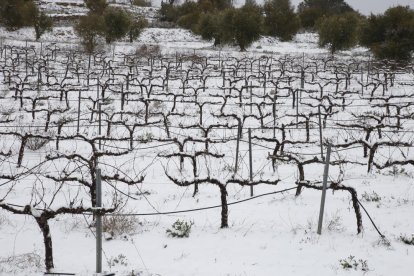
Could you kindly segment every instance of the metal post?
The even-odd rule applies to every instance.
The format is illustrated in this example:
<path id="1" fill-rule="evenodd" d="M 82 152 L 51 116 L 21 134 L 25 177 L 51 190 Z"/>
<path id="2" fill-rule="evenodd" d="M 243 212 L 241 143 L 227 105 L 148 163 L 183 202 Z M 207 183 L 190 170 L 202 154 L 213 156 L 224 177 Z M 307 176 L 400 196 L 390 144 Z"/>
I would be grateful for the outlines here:
<path id="1" fill-rule="evenodd" d="M 235 165 L 234 170 L 234 174 L 237 174 L 238 169 L 239 157 L 239 146 L 241 137 L 241 133 L 242 129 L 241 128 L 241 124 L 239 123 L 237 130 L 237 135 L 236 150 Z"/>
<path id="2" fill-rule="evenodd" d="M 323 185 L 321 201 L 319 217 L 318 228 L 317 232 L 320 236 L 321 235 L 323 219 L 324 210 L 325 204 L 326 194 L 327 184 L 329 169 L 330 158 L 331 150 L 331 146 L 332 145 L 328 144 L 326 161 L 325 163 L 323 179 Z"/>
<path id="3" fill-rule="evenodd" d="M 77 116 L 78 114 L 77 121 L 77 134 L 79 134 L 80 128 L 80 117 L 81 101 L 81 90 L 79 90 L 78 99 L 78 112 Z"/>
<path id="4" fill-rule="evenodd" d="M 38 67 L 37 82 L 37 89 L 39 92 L 40 88 L 41 74 L 41 67 L 39 63 Z M 10 74 L 9 76 L 9 86 L 10 84 Z"/>
<path id="5" fill-rule="evenodd" d="M 99 92 L 100 82 L 99 77 L 97 80 L 96 88 L 97 94 L 98 95 L 96 96 L 98 101 L 100 98 Z"/>
<path id="6" fill-rule="evenodd" d="M 7 65 L 7 48 L 3 46 L 5 45 L 3 45 L 4 43 L 3 41 L 2 45 L 2 49 L 4 47 L 4 57 L 5 65 Z"/>
<path id="7" fill-rule="evenodd" d="M 221 68 L 221 50 L 219 50 L 219 68 Z"/>
<path id="8" fill-rule="evenodd" d="M 299 90 L 296 90 L 296 128 L 298 128 L 299 116 Z"/>
<path id="9" fill-rule="evenodd" d="M 304 89 L 305 75 L 304 69 L 302 67 L 301 74 L 301 89 Z"/>
<path id="10" fill-rule="evenodd" d="M 25 48 L 25 70 L 27 76 L 28 74 L 28 42 L 26 39 Z"/>
<path id="11" fill-rule="evenodd" d="M 252 99 L 253 97 L 252 92 L 253 94 L 252 89 L 252 82 L 250 82 L 248 89 L 249 92 L 250 90 L 250 112 L 252 115 L 252 101 L 253 103 Z"/>
<path id="12" fill-rule="evenodd" d="M 121 112 L 122 110 L 121 117 L 121 121 L 123 118 L 124 105 L 125 101 L 124 86 L 122 83 L 121 85 Z"/>
<path id="13" fill-rule="evenodd" d="M 321 111 L 320 106 L 318 106 L 318 114 L 319 124 L 320 140 L 320 147 L 321 155 L 321 159 L 324 160 L 323 149 L 323 141 L 322 128 Z"/>
<path id="14" fill-rule="evenodd" d="M 96 216 L 96 273 L 101 273 L 102 271 L 102 216 L 98 213 Z M 102 201 L 101 194 L 102 196 L 101 183 L 101 170 L 98 168 L 96 171 L 96 208 L 99 208 L 98 209 L 102 207 Z"/>
<path id="15" fill-rule="evenodd" d="M 90 73 L 89 75 L 91 63 L 91 56 L 89 53 L 88 63 L 87 78 L 87 86 L 89 89 L 90 77 Z"/>
<path id="16" fill-rule="evenodd" d="M 273 138 L 277 137 L 276 136 L 276 118 L 277 114 L 276 112 L 277 96 L 277 85 L 275 88 L 275 94 L 273 100 Z"/>
<path id="17" fill-rule="evenodd" d="M 100 138 L 101 136 L 102 125 L 101 118 L 101 103 L 98 103 L 98 110 L 99 126 L 98 128 L 99 136 Z M 101 150 L 102 145 L 101 144 L 101 139 L 99 138 L 99 149 Z"/>
<path id="18" fill-rule="evenodd" d="M 250 181 L 253 181 L 253 170 L 252 155 L 252 151 L 251 134 L 251 130 L 249 127 L 248 131 L 249 145 L 249 157 L 250 175 Z M 253 186 L 250 186 L 250 192 L 251 198 L 254 195 L 253 190 Z"/>

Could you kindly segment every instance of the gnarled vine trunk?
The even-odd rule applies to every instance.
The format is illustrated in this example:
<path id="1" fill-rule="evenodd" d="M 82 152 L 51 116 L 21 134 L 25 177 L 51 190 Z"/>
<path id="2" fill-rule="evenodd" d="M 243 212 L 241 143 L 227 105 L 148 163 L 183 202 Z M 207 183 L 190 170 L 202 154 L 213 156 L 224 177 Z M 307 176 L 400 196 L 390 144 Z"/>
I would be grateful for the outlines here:
<path id="1" fill-rule="evenodd" d="M 47 218 L 43 215 L 39 217 L 35 217 L 35 219 L 43 235 L 44 246 L 45 250 L 45 264 L 47 272 L 51 272 L 49 271 L 54 268 L 53 255 L 52 239 L 51 237 L 50 228 L 48 222 L 48 218 Z"/>
<path id="2" fill-rule="evenodd" d="M 228 212 L 227 195 L 227 191 L 225 186 L 224 185 L 220 185 L 219 188 L 220 188 L 221 202 L 221 228 L 228 228 Z"/>

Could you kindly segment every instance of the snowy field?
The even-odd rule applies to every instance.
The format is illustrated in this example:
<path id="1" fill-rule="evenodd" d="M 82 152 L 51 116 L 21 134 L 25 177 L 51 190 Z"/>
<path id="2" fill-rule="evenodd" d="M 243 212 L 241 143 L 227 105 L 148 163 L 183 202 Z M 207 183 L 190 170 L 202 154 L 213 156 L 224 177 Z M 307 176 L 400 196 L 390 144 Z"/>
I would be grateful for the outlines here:
<path id="1" fill-rule="evenodd" d="M 32 206 L 31 215 L 17 215 L 0 209 L 0 275 L 42 275 L 45 270 L 43 237 L 35 220 L 45 210 L 56 210 L 61 207 L 91 207 L 91 187 L 96 167 L 101 168 L 103 177 L 103 204 L 106 209 L 117 203 L 115 214 L 128 214 L 132 216 L 107 216 L 103 247 L 105 271 L 125 275 L 385 275 L 412 275 L 414 247 L 401 241 L 401 236 L 409 238 L 414 234 L 413 212 L 414 208 L 413 168 L 410 164 L 381 167 L 392 161 L 413 160 L 413 66 L 391 70 L 392 66 L 372 63 L 367 49 L 359 48 L 339 53 L 333 60 L 326 50 L 318 48 L 316 35 L 307 33 L 297 35 L 293 42 L 282 42 L 264 37 L 242 53 L 234 47 L 214 48 L 213 44 L 181 29 L 146 29 L 136 43 L 119 42 L 112 46 L 103 46 L 102 53 L 89 57 L 79 52 L 78 39 L 70 27 L 57 27 L 38 42 L 33 41 L 34 34 L 29 29 L 13 32 L 1 31 L 1 78 L 0 125 L 2 177 L 0 184 L 0 202 L 22 211 L 21 206 Z M 90 212 L 83 214 L 61 214 L 49 220 L 52 240 L 55 271 L 93 275 L 95 268 L 95 230 Z M 300 195 L 295 196 L 297 184 L 321 187 L 324 164 L 320 156 L 319 114 L 321 116 L 324 154 L 328 143 L 333 144 L 322 235 L 316 234 L 321 196 L 320 190 L 304 187 Z M 385 238 L 381 237 L 361 208 L 363 229 L 358 227 L 351 193 L 337 187 L 351 187 Z M 224 184 L 228 209 L 228 228 L 221 228 L 223 195 L 217 184 L 202 180 L 194 196 L 194 186 L 185 184 L 196 179 L 214 179 Z M 172 238 L 165 233 L 177 219 L 193 224 L 188 238 Z M 250 127 L 252 135 L 252 180 L 250 180 L 248 133 Z M 24 134 L 32 135 L 20 156 Z M 239 140 L 238 169 L 235 173 L 237 140 Z M 274 193 L 249 200 L 251 184 L 255 196 Z M 305 162 L 303 180 L 297 164 Z M 195 176 L 191 156 L 196 160 L 197 168 Z M 344 260 L 354 267 L 345 269 Z M 217 208 L 195 211 L 212 205 Z M 164 215 L 159 213 L 192 210 Z M 238 138 L 239 126 L 243 135 Z M 180 155 L 184 161 L 180 168 Z"/>

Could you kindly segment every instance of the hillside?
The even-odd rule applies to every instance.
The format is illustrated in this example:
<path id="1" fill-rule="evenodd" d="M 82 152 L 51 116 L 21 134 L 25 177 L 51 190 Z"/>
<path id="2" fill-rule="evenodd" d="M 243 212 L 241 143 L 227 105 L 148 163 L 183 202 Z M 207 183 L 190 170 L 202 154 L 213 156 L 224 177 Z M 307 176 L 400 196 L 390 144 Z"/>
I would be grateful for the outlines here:
<path id="1" fill-rule="evenodd" d="M 175 28 L 147 28 L 133 44 L 125 40 L 105 45 L 92 55 L 84 54 L 72 27 L 62 23 L 36 42 L 32 27 L 11 31 L 0 28 L 0 199 L 0 275 L 42 275 L 52 263 L 51 271 L 95 276 L 96 218 L 103 211 L 103 271 L 125 276 L 282 275 L 391 275 L 408 276 L 412 274 L 414 222 L 413 144 L 414 140 L 413 63 L 399 64 L 374 60 L 367 49 L 359 47 L 332 56 L 327 49 L 319 48 L 317 34 L 299 33 L 290 43 L 264 36 L 241 53 L 236 46 L 217 47 L 186 30 Z M 80 0 L 51 1 L 43 0 L 41 8 L 60 18 L 83 15 L 86 11 Z M 325 168 L 327 189 L 321 236 L 317 232 Z M 102 186 L 102 209 L 98 207 L 99 178 Z"/>

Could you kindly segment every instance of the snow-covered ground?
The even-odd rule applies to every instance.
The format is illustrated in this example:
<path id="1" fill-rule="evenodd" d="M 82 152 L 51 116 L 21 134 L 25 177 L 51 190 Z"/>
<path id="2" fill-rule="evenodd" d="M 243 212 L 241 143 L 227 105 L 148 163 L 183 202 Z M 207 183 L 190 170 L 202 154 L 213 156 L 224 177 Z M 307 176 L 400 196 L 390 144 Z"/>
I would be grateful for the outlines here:
<path id="1" fill-rule="evenodd" d="M 104 270 L 124 275 L 157 275 L 170 276 L 193 275 L 390 275 L 411 276 L 414 247 L 401 242 L 400 235 L 411 236 L 414 232 L 413 213 L 414 209 L 413 168 L 408 166 L 367 173 L 366 165 L 348 164 L 344 166 L 343 185 L 355 188 L 361 201 L 389 243 L 381 239 L 363 212 L 364 231 L 357 236 L 355 215 L 349 193 L 341 191 L 328 191 L 322 235 L 316 234 L 321 192 L 305 188 L 299 197 L 295 197 L 294 191 L 265 196 L 229 206 L 229 228 L 220 230 L 220 208 L 168 215 L 134 216 L 124 218 L 125 232 L 103 242 Z M 104 158 L 107 163 L 126 171 L 128 176 L 145 175 L 145 182 L 128 190 L 132 196 L 120 212 L 141 214 L 185 210 L 220 205 L 220 194 L 216 185 L 200 184 L 200 192 L 193 198 L 193 187 L 177 187 L 165 176 L 164 169 L 181 178 L 175 161 L 168 162 L 157 155 L 178 151 L 174 145 L 154 141 L 150 143 L 136 143 L 134 151 L 120 158 Z M 123 55 L 133 53 L 144 44 L 159 45 L 163 55 L 174 61 L 178 54 L 195 54 L 215 57 L 256 58 L 266 56 L 276 59 L 286 57 L 304 58 L 305 62 L 328 57 L 328 51 L 318 48 L 315 34 L 299 34 L 293 42 L 282 42 L 266 37 L 254 43 L 246 52 L 240 53 L 236 47 L 213 48 L 213 44 L 181 29 L 154 29 L 146 29 L 136 43 L 120 42 L 105 48 L 106 61 L 114 57 L 119 65 Z M 42 275 L 44 250 L 41 232 L 32 217 L 12 214 L 0 209 L 0 275 Z M 50 221 L 56 271 L 71 272 L 81 275 L 93 275 L 95 267 L 95 247 L 94 228 L 87 227 L 93 222 L 90 215 L 61 215 Z M 295 165 L 282 163 L 273 171 L 267 156 L 273 152 L 274 143 L 257 142 L 253 147 L 254 179 L 281 179 L 277 186 L 257 185 L 253 194 L 258 195 L 294 187 L 298 174 Z M 200 175 L 210 173 L 220 179 L 230 178 L 236 144 L 234 139 L 228 142 L 209 145 L 212 151 L 226 155 L 223 159 L 205 158 L 206 166 L 200 168 Z M 45 119 L 42 113 L 33 121 L 30 113 L 25 111 L 30 105 L 25 101 L 23 110 L 12 98 L 15 92 L 6 84 L 6 75 L 1 75 L 2 111 L 11 108 L 16 112 L 12 115 L 19 127 L 43 128 Z M 6 203 L 31 204 L 33 183 L 45 185 L 47 196 L 54 188 L 54 182 L 42 178 L 39 173 L 24 178 L 5 198 Z M 180 128 L 198 122 L 197 107 L 190 103 L 178 103 L 177 110 L 188 115 L 184 119 L 174 116 L 170 123 L 172 136 L 180 139 L 187 135 L 200 136 L 200 130 Z M 58 27 L 41 39 L 43 50 L 53 42 L 63 50 L 76 50 L 78 41 L 71 27 Z M 33 46 L 38 52 L 41 44 L 30 39 L 35 36 L 30 28 L 10 33 L 1 29 L 1 44 L 6 45 Z M 352 114 L 373 109 L 366 100 L 350 98 L 350 106 L 331 117 L 332 121 L 351 120 Z M 46 154 L 56 154 L 55 144 L 52 140 L 40 151 L 26 150 L 23 165 L 29 167 L 44 159 Z M 189 238 L 171 238 L 165 233 L 177 219 L 193 223 Z M 288 145 L 286 150 L 301 153 L 318 155 L 319 131 L 311 129 L 311 143 L 304 145 Z M 82 104 L 82 135 L 97 136 L 97 125 L 89 122 L 91 103 L 86 100 Z M 230 183 L 227 188 L 229 203 L 250 198 L 250 188 Z M 79 85 L 75 77 L 62 81 L 65 60 L 51 62 L 50 72 L 59 81 L 75 86 L 85 85 L 84 78 Z M 328 127 L 323 134 L 338 143 L 359 136 L 355 133 L 336 130 L 328 119 Z M 119 96 L 115 92 L 125 81 L 120 73 L 108 95 L 113 100 L 105 111 L 111 112 L 119 111 Z M 278 125 L 288 122 L 287 115 L 297 114 L 291 107 L 291 98 L 280 98 Z M 87 146 L 79 141 L 62 141 L 60 151 L 66 153 L 75 152 L 88 155 Z M 201 101 L 217 101 L 210 95 L 220 91 L 221 77 L 213 77 L 208 83 L 208 90 L 200 94 Z M 409 148 L 399 151 L 393 148 L 382 148 L 377 156 L 379 162 L 391 156 L 413 158 Z M 395 87 L 386 93 L 404 95 L 412 90 L 399 83 L 412 81 L 412 73 L 398 75 Z M 245 136 L 240 146 L 240 176 L 248 177 L 248 147 Z M 345 157 L 350 160 L 365 163 L 361 147 L 344 152 L 335 152 L 332 158 Z M 162 90 L 155 90 L 153 97 L 163 103 L 152 107 L 157 113 L 172 109 L 171 97 L 157 95 Z M 323 163 L 305 166 L 307 180 L 322 180 Z M 339 54 L 340 62 L 368 56 L 367 49 L 357 48 Z M 137 128 L 136 140 L 150 133 L 157 138 L 167 138 L 163 128 Z M 253 135 L 271 137 L 272 129 L 260 130 L 258 120 L 247 119 L 245 127 L 254 127 Z M 204 112 L 206 125 L 212 123 L 220 107 L 208 103 Z M 132 101 L 139 98 L 139 86 L 133 86 L 128 111 L 142 110 L 143 106 Z M 354 256 L 359 265 L 358 269 L 344 269 L 339 261 Z M 216 140 L 236 135 L 235 128 L 224 131 L 217 130 L 210 136 Z M 53 95 L 59 91 L 45 86 L 43 91 L 28 90 L 31 97 Z M 227 111 L 249 114 L 249 107 L 238 108 L 237 99 L 231 99 Z M 17 153 L 18 141 L 2 134 L 2 144 Z M 303 139 L 305 135 L 303 128 L 288 130 L 288 139 Z M 74 116 L 77 106 L 77 92 L 69 95 L 71 108 L 65 115 Z M 62 192 L 52 207 L 69 204 L 68 192 Z M 148 69 L 149 65 L 141 65 L 132 84 L 136 84 Z M 174 94 L 181 91 L 180 79 L 171 80 L 170 89 Z M 411 141 L 410 135 L 386 133 L 384 139 L 399 138 Z M 105 187 L 104 203 L 109 205 L 114 192 L 110 187 Z M 105 143 L 106 150 L 129 147 L 127 142 L 117 144 Z M 113 126 L 112 135 L 124 136 L 128 132 L 120 126 Z M 342 174 L 336 165 L 330 169 L 331 180 L 337 179 Z M 96 77 L 85 95 L 95 99 Z M 359 75 L 354 74 L 350 90 L 357 91 Z M 41 102 L 51 108 L 61 105 L 55 99 Z M 3 173 L 15 171 L 9 162 L 3 161 Z M 191 165 L 186 160 L 183 176 L 191 176 Z M 64 167 L 45 167 L 47 173 L 61 172 Z M 65 135 L 73 134 L 75 122 L 63 130 Z M 76 55 L 72 57 L 83 66 L 88 58 Z M 412 120 L 405 120 L 405 130 L 412 130 Z M 301 103 L 300 109 L 305 113 L 313 109 Z M 326 93 L 333 93 L 335 84 L 326 86 Z M 199 80 L 191 80 L 188 85 L 200 86 Z M 99 61 L 94 69 L 98 76 L 101 66 Z M 362 261 L 367 263 L 367 271 L 361 271 Z M 259 95 L 264 90 L 260 86 L 253 91 Z M 306 84 L 305 88 L 316 89 L 317 85 Z M 192 151 L 200 146 L 189 145 L 187 150 Z M 5 186 L 0 186 L 1 197 L 5 194 Z M 292 86 L 299 87 L 299 80 L 293 80 Z M 10 131 L 12 124 L 2 123 Z M 105 173 L 110 171 L 110 166 L 105 164 Z M 245 101 L 249 101 L 249 95 L 244 93 Z M 266 118 L 266 124 L 273 121 Z M 82 188 L 80 193 L 88 194 Z M 373 134 L 372 140 L 379 138 Z"/>

